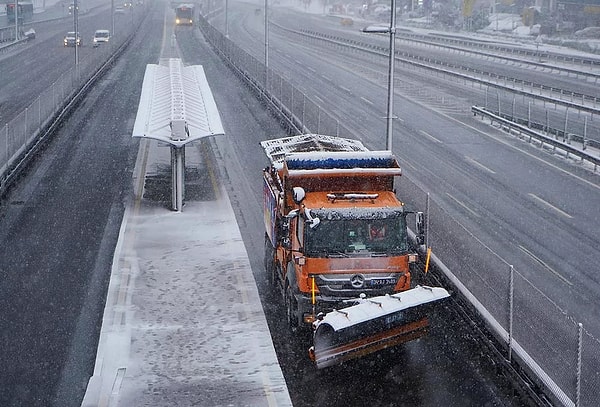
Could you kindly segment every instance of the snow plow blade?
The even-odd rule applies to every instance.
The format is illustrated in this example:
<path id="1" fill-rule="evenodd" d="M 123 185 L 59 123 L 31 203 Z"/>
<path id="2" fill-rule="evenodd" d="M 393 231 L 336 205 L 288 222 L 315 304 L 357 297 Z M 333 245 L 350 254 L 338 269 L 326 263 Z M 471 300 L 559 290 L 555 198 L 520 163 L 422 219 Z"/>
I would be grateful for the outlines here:
<path id="1" fill-rule="evenodd" d="M 360 299 L 358 304 L 342 309 L 330 312 L 314 323 L 313 344 L 309 351 L 309 355 L 319 369 L 339 364 L 345 361 L 357 358 L 403 343 L 416 339 L 426 334 L 429 324 L 427 316 L 428 312 L 437 301 L 449 297 L 449 293 L 445 289 L 438 287 L 419 286 L 401 293 L 370 298 Z"/>

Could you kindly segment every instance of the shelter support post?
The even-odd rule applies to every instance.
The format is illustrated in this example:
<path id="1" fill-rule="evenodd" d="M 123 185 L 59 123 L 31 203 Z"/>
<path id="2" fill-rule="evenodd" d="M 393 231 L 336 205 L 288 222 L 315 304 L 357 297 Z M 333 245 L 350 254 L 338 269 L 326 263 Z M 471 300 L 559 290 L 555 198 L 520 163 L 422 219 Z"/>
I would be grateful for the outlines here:
<path id="1" fill-rule="evenodd" d="M 183 205 L 185 193 L 185 146 L 178 147 L 174 146 L 171 146 L 171 157 L 172 179 L 172 209 L 181 213 Z"/>

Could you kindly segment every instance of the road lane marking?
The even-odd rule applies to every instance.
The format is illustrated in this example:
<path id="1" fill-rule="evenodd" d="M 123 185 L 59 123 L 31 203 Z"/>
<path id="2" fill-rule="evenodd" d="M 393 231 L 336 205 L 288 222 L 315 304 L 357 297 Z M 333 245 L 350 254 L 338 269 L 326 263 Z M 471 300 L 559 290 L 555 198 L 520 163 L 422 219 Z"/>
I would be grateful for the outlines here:
<path id="1" fill-rule="evenodd" d="M 477 217 L 481 217 L 476 212 L 471 209 L 465 204 L 459 200 L 448 193 L 446 193 L 446 195 L 462 207 L 466 210 L 472 214 Z"/>
<path id="2" fill-rule="evenodd" d="M 340 88 L 350 94 L 354 93 L 350 90 L 350 89 L 343 86 L 340 86 Z"/>
<path id="3" fill-rule="evenodd" d="M 563 216 L 571 219 L 573 216 L 560 209 L 548 202 L 543 199 L 532 193 L 527 194 L 533 198 L 537 201 L 543 204 Z"/>
<path id="4" fill-rule="evenodd" d="M 419 130 L 419 133 L 426 136 L 434 141 L 438 143 L 442 143 L 442 141 L 433 136 L 426 132 L 422 130 Z"/>
<path id="5" fill-rule="evenodd" d="M 538 257 L 536 256 L 530 251 L 524 247 L 520 245 L 519 244 L 519 249 L 529 256 L 557 277 L 568 285 L 573 287 L 573 284 L 568 280 Z"/>
<path id="6" fill-rule="evenodd" d="M 360 97 L 360 99 L 367 103 L 371 105 L 373 105 L 375 104 L 371 101 L 363 97 Z"/>
<path id="7" fill-rule="evenodd" d="M 570 172 L 546 160 L 545 157 L 539 157 L 526 151 L 518 146 L 512 144 L 496 135 L 490 133 L 486 133 L 479 129 L 473 126 L 459 120 L 449 115 L 442 113 L 439 114 L 450 120 L 455 122 L 461 126 L 468 128 L 474 132 L 493 140 L 501 144 L 510 149 L 512 149 L 544 164 L 560 172 L 594 188 L 600 190 L 600 185 L 594 183 Z M 413 102 L 426 108 L 427 106 L 413 100 Z"/>
<path id="8" fill-rule="evenodd" d="M 496 174 L 496 172 L 491 169 L 480 163 L 476 160 L 470 157 L 466 156 L 465 157 L 465 158 L 467 161 L 472 163 L 484 170 L 492 174 Z"/>

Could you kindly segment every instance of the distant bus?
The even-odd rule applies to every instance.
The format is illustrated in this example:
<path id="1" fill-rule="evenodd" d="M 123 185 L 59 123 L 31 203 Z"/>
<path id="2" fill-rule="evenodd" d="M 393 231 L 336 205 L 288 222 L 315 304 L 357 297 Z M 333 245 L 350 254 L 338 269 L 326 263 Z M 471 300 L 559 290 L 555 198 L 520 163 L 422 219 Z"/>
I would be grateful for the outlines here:
<path id="1" fill-rule="evenodd" d="M 33 18 L 33 2 L 22 1 L 17 2 L 18 6 L 17 14 L 18 16 L 19 22 L 28 21 Z M 15 3 L 7 3 L 6 6 L 7 17 L 9 22 L 15 22 Z"/>
<path id="2" fill-rule="evenodd" d="M 194 10 L 194 6 L 191 4 L 183 4 L 176 7 L 175 11 L 176 17 L 176 25 L 193 25 Z"/>

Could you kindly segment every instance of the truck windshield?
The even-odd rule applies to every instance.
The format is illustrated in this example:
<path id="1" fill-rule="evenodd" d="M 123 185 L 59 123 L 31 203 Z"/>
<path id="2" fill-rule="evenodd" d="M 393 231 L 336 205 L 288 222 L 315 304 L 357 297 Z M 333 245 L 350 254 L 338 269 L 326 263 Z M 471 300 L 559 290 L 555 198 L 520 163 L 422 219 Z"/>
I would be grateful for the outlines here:
<path id="1" fill-rule="evenodd" d="M 386 254 L 396 254 L 403 253 L 409 250 L 407 237 L 405 217 L 392 217 L 384 219 L 344 219 L 332 220 L 322 219 L 318 227 L 305 229 L 305 235 L 304 248 L 306 255 L 317 257 L 323 257 L 349 254 L 353 253 Z"/>

